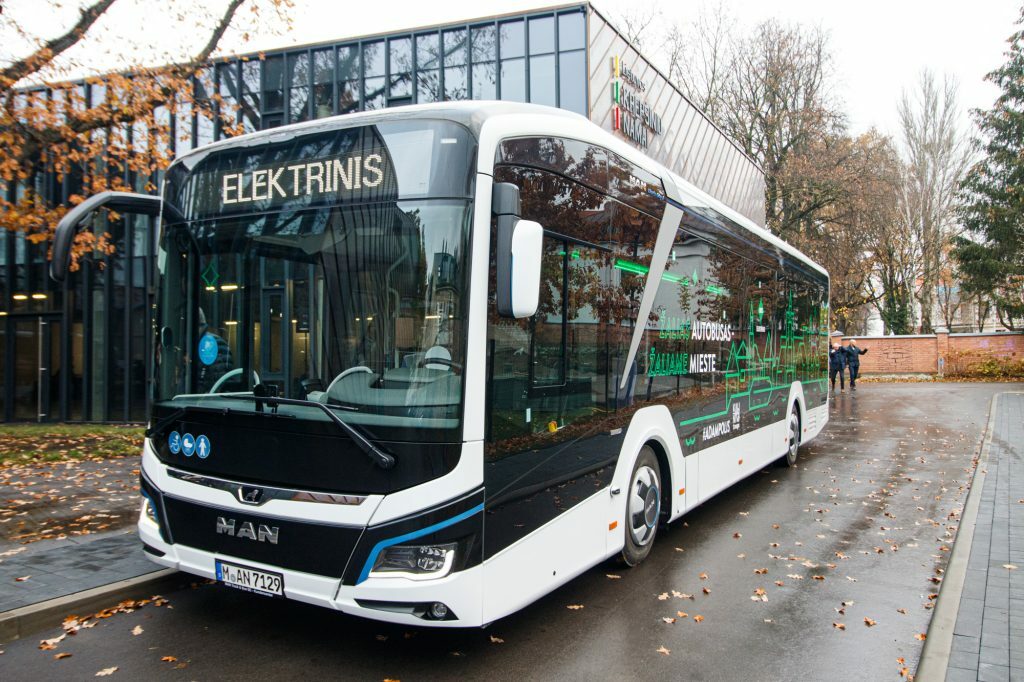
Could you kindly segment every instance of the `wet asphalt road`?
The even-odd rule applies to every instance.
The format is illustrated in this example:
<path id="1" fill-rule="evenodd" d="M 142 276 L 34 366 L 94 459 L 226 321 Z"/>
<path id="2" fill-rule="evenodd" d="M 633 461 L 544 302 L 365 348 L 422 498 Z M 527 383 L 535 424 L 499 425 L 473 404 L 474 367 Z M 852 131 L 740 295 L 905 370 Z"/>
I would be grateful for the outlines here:
<path id="1" fill-rule="evenodd" d="M 950 549 L 993 393 L 1023 388 L 1021 384 L 863 384 L 855 398 L 847 392 L 835 401 L 830 425 L 819 439 L 802 449 L 800 466 L 794 470 L 773 467 L 737 485 L 660 532 L 651 557 L 637 569 L 602 564 L 524 610 L 483 630 L 449 631 L 397 627 L 354 618 L 303 604 L 261 598 L 209 584 L 166 594 L 170 604 L 111 617 L 44 652 L 36 648 L 40 638 L 56 636 L 59 630 L 0 646 L 0 679 L 94 679 L 95 672 L 117 666 L 110 679 L 291 679 L 302 677 L 369 679 L 680 679 L 721 680 L 837 679 L 900 680 L 901 667 L 916 668 L 939 580 Z M 768 601 L 750 599 L 760 587 Z M 73 656 L 55 661 L 58 652 Z"/>

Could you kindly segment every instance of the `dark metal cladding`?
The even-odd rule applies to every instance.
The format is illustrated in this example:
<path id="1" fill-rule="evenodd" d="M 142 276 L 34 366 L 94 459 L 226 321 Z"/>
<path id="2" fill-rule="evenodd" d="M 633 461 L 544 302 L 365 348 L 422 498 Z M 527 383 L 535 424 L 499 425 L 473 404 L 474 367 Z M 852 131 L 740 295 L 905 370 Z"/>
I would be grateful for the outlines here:
<path id="1" fill-rule="evenodd" d="M 165 496 L 165 506 L 171 529 L 178 544 L 228 557 L 259 562 L 287 569 L 336 578 L 340 577 L 362 531 L 362 527 L 350 527 L 297 521 L 252 514 L 245 511 L 223 509 Z M 251 524 L 251 528 L 258 529 L 263 526 L 272 531 L 276 530 L 276 543 L 252 538 L 236 532 L 246 524 Z M 218 532 L 218 519 L 231 523 L 236 530 L 235 534 Z"/>
<path id="2" fill-rule="evenodd" d="M 160 461 L 176 468 L 245 483 L 270 485 L 311 491 L 344 494 L 387 494 L 432 480 L 451 472 L 460 460 L 460 444 L 432 443 L 376 442 L 396 457 L 396 466 L 387 470 L 380 468 L 331 423 L 255 414 L 235 413 L 230 414 L 189 412 L 187 421 L 176 422 L 162 433 L 154 435 L 154 446 Z M 212 454 L 205 459 L 172 453 L 168 446 L 166 434 L 173 427 L 182 433 L 205 434 L 212 444 Z"/>
<path id="3" fill-rule="evenodd" d="M 367 527 L 359 541 L 343 578 L 343 584 L 352 585 L 357 583 L 372 552 L 378 544 L 410 533 L 414 533 L 445 522 L 481 506 L 484 501 L 484 492 L 482 488 L 474 492 L 431 509 L 381 525 Z M 435 532 L 410 539 L 408 544 L 424 544 L 458 542 L 459 546 L 453 571 L 463 570 L 480 564 L 482 560 L 483 528 L 483 512 L 470 514 L 462 520 L 442 528 Z"/>

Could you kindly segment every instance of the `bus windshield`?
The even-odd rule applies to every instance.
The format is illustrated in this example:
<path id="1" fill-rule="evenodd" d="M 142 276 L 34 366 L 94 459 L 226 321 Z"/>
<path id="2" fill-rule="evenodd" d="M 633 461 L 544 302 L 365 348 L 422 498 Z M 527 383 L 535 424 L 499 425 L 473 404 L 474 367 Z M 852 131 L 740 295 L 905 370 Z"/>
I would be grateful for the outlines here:
<path id="1" fill-rule="evenodd" d="M 318 402 L 369 437 L 381 440 L 451 442 L 459 438 L 468 300 L 468 242 L 471 211 L 468 136 L 464 129 L 443 130 L 435 123 L 425 137 L 407 124 L 390 139 L 380 128 L 334 131 L 325 154 L 323 141 L 309 154 L 309 140 L 288 143 L 288 155 L 263 151 L 257 160 L 236 157 L 169 178 L 168 200 L 181 197 L 185 221 L 165 226 L 161 242 L 154 389 L 155 415 L 188 406 L 246 411 L 261 409 L 252 394 Z M 322 421 L 328 418 L 318 406 L 275 405 L 285 416 Z M 438 149 L 462 144 L 459 164 L 439 158 Z M 238 210 L 237 201 L 255 196 L 265 211 Z M 352 157 L 362 166 L 362 188 L 354 189 Z M 320 181 L 304 192 L 314 163 L 321 165 Z M 343 172 L 328 181 L 335 158 Z M 264 167 L 263 187 L 250 169 Z M 331 200 L 316 194 L 331 182 Z M 402 164 L 419 164 L 406 172 Z M 432 170 L 446 177 L 430 178 Z M 353 190 L 344 186 L 346 173 Z"/>

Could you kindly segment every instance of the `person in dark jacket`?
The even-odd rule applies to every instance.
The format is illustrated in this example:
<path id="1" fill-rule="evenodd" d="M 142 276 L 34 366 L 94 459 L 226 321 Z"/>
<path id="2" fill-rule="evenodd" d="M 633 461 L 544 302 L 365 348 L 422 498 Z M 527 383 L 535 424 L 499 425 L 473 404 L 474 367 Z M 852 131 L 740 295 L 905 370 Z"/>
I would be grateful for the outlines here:
<path id="1" fill-rule="evenodd" d="M 843 351 L 846 355 L 846 362 L 849 370 L 851 391 L 856 391 L 855 383 L 859 373 L 860 356 L 868 352 L 867 348 L 860 349 L 853 339 L 847 339 L 847 343 L 843 347 Z"/>
<path id="2" fill-rule="evenodd" d="M 837 373 L 839 377 L 841 390 L 845 392 L 845 382 L 844 373 L 847 366 L 847 362 L 848 356 L 839 341 L 840 333 L 836 332 L 832 334 L 834 340 L 829 352 L 829 376 L 832 390 L 834 393 Z"/>

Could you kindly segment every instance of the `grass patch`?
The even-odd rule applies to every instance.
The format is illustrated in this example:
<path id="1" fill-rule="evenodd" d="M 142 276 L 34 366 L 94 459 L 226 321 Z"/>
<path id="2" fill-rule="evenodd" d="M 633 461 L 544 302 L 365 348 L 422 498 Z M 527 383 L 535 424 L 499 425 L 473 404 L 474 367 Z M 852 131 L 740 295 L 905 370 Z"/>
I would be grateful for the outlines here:
<path id="1" fill-rule="evenodd" d="M 0 466 L 33 462 L 52 462 L 68 460 L 97 460 L 127 456 L 138 456 L 141 452 L 144 428 L 139 426 L 82 424 L 0 424 Z"/>

